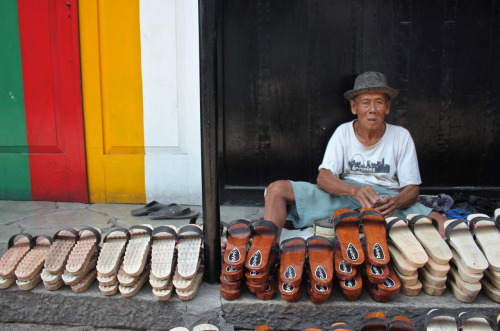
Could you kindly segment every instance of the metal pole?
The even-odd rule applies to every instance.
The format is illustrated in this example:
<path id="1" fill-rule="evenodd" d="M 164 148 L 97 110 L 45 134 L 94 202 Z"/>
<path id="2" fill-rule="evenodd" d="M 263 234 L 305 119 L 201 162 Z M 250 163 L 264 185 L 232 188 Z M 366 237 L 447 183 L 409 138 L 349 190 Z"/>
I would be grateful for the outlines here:
<path id="1" fill-rule="evenodd" d="M 218 105 L 217 28 L 219 12 L 218 0 L 199 0 L 199 10 L 200 62 L 200 87 L 202 166 L 203 211 L 204 223 L 204 244 L 205 280 L 210 283 L 214 283 L 218 281 L 221 268 L 220 235 L 220 215 L 218 169 L 218 141 L 217 137 L 218 125 Z"/>

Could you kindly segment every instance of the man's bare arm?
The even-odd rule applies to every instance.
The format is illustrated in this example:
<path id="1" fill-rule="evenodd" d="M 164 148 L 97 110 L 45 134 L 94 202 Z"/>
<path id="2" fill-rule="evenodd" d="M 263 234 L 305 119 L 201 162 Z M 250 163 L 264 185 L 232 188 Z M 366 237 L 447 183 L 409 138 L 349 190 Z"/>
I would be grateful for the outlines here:
<path id="1" fill-rule="evenodd" d="M 417 202 L 419 194 L 419 185 L 407 185 L 400 191 L 398 195 L 394 196 L 386 196 L 381 199 L 374 207 L 386 217 L 391 216 L 395 210 L 399 209 L 405 209 L 411 206 Z"/>

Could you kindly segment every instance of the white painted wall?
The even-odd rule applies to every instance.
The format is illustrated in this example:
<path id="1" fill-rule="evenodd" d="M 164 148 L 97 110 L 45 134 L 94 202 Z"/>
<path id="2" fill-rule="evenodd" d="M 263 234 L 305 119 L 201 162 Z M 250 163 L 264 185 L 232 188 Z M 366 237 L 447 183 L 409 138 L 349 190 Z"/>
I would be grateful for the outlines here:
<path id="1" fill-rule="evenodd" d="M 201 152 L 200 123 L 199 60 L 198 18 L 198 0 L 140 0 L 142 70 L 145 144 L 146 197 L 148 202 L 154 200 L 165 203 L 202 204 Z"/>

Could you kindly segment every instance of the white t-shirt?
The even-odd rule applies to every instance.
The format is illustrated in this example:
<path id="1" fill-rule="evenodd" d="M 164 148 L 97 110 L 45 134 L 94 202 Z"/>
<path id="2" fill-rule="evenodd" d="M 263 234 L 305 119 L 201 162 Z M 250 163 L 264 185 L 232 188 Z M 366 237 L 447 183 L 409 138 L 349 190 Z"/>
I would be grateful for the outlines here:
<path id="1" fill-rule="evenodd" d="M 419 185 L 421 182 L 415 146 L 410 134 L 407 129 L 386 123 L 386 130 L 382 138 L 374 145 L 368 147 L 360 143 L 355 134 L 353 126 L 354 120 L 338 127 L 332 136 L 326 149 L 323 161 L 319 168 L 328 169 L 335 175 L 344 180 L 353 180 L 359 182 L 383 187 L 397 192 L 408 185 Z"/>

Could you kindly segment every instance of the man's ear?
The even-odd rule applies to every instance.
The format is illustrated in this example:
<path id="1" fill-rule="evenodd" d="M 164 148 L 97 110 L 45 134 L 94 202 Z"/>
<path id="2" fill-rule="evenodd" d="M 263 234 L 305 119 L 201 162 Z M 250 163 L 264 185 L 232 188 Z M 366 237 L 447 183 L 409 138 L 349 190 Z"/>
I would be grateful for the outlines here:
<path id="1" fill-rule="evenodd" d="M 357 115 L 356 102 L 354 100 L 354 98 L 349 101 L 350 102 L 351 110 L 352 114 Z"/>
<path id="2" fill-rule="evenodd" d="M 387 108 L 385 112 L 385 115 L 389 115 L 391 106 L 392 103 L 390 99 L 387 101 Z"/>

